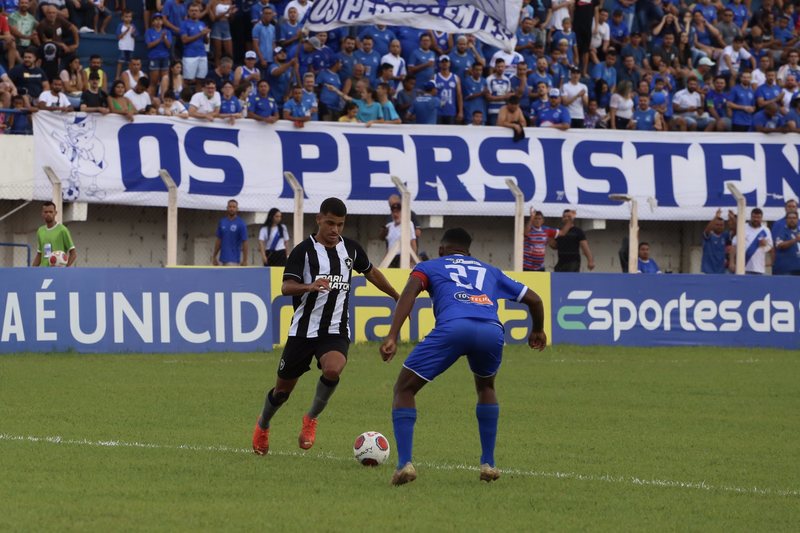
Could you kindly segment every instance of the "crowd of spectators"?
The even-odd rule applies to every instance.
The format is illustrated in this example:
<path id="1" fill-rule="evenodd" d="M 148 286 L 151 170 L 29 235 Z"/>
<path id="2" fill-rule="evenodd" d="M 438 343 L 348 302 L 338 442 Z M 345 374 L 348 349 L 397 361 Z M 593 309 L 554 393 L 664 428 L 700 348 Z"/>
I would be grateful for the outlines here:
<path id="1" fill-rule="evenodd" d="M 103 0 L 0 0 L 0 53 L 6 66 L 0 66 L 0 107 L 32 111 L 39 109 L 116 113 L 133 120 L 137 114 L 158 114 L 233 122 L 243 117 L 267 123 L 285 118 L 301 128 L 307 121 L 346 121 L 366 124 L 391 123 L 498 125 L 513 129 L 515 138 L 524 138 L 524 127 L 633 129 L 638 130 L 800 132 L 800 51 L 797 47 L 800 12 L 790 0 L 762 0 L 757 7 L 748 0 L 697 0 L 523 0 L 516 50 L 510 53 L 486 45 L 471 35 L 457 35 L 402 26 L 349 26 L 326 32 L 308 33 L 302 22 L 312 0 L 144 0 L 143 20 L 136 20 L 121 0 L 108 4 Z M 82 33 L 107 31 L 114 10 L 120 15 L 114 31 L 118 49 L 115 79 L 108 79 L 100 56 L 92 56 L 85 66 L 76 54 Z M 2 128 L 12 132 L 30 131 L 30 119 L 21 113 L 8 113 Z M 136 54 L 140 40 L 146 51 Z"/>

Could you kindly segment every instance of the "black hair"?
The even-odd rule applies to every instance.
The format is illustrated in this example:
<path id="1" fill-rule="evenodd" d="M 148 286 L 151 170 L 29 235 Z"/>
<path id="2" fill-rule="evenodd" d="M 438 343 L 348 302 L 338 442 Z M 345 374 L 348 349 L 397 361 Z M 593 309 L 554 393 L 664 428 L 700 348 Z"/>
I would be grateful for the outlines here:
<path id="1" fill-rule="evenodd" d="M 638 248 L 639 249 L 640 249 L 644 246 L 650 246 L 649 242 L 643 241 L 639 243 Z"/>
<path id="2" fill-rule="evenodd" d="M 468 232 L 462 228 L 452 228 L 445 231 L 444 235 L 442 236 L 441 243 L 444 245 L 451 245 L 459 247 L 465 250 L 469 250 L 472 240 L 472 238 Z"/>
<path id="3" fill-rule="evenodd" d="M 55 203 L 52 201 L 45 201 L 42 203 L 42 207 L 56 207 Z"/>
<path id="4" fill-rule="evenodd" d="M 274 224 L 274 220 L 275 216 L 280 210 L 274 207 L 269 210 L 268 215 L 264 224 L 264 227 L 269 228 L 271 228 Z"/>
<path id="5" fill-rule="evenodd" d="M 755 214 L 758 215 L 763 215 L 763 211 L 759 208 L 755 208 L 751 210 L 751 215 Z"/>
<path id="6" fill-rule="evenodd" d="M 320 214 L 328 214 L 333 215 L 338 217 L 342 217 L 346 216 L 347 212 L 346 206 L 343 201 L 339 199 L 334 197 L 330 197 L 323 201 L 320 207 Z"/>
<path id="7" fill-rule="evenodd" d="M 516 105 L 520 103 L 520 99 L 519 98 L 516 94 L 512 94 L 507 100 L 507 104 L 514 105 Z"/>

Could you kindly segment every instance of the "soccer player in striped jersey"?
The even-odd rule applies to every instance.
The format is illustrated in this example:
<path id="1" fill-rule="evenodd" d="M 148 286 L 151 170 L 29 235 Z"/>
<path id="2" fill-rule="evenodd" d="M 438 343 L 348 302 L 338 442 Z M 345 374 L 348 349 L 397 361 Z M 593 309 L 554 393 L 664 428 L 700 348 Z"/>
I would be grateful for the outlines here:
<path id="1" fill-rule="evenodd" d="M 322 202 L 317 219 L 318 231 L 297 245 L 290 254 L 283 275 L 282 294 L 293 297 L 294 312 L 287 341 L 278 368 L 276 385 L 267 394 L 263 410 L 257 421 L 253 436 L 253 451 L 258 455 L 268 454 L 270 421 L 279 408 L 287 401 L 299 378 L 310 369 L 310 363 L 315 357 L 322 372 L 310 409 L 303 418 L 299 441 L 300 449 L 310 449 L 315 441 L 317 419 L 335 390 L 347 361 L 350 335 L 348 305 L 353 271 L 364 274 L 365 278 L 396 301 L 400 296 L 380 271 L 372 265 L 360 244 L 341 235 L 345 223 L 346 206 L 339 198 L 328 198 Z"/>
<path id="2" fill-rule="evenodd" d="M 436 323 L 433 331 L 414 348 L 404 363 L 395 385 L 392 414 L 398 457 L 398 465 L 391 482 L 395 486 L 415 480 L 417 476 L 412 460 L 413 431 L 416 419 L 415 396 L 425 384 L 444 372 L 465 354 L 473 374 L 478 397 L 476 411 L 481 446 L 480 479 L 489 482 L 499 478 L 500 472 L 495 466 L 494 455 L 499 409 L 494 383 L 501 361 L 504 342 L 504 329 L 497 315 L 497 300 L 501 298 L 525 303 L 530 311 L 532 322 L 528 343 L 531 348 L 543 350 L 547 341 L 544 329 L 544 307 L 540 297 L 524 285 L 511 279 L 495 267 L 469 256 L 471 237 L 464 229 L 457 228 L 446 231 L 439 247 L 439 258 L 418 264 L 412 272 L 396 307 L 389 333 L 380 348 L 382 359 L 387 362 L 395 356 L 400 329 L 412 310 L 416 297 L 425 289 L 431 295 Z"/>

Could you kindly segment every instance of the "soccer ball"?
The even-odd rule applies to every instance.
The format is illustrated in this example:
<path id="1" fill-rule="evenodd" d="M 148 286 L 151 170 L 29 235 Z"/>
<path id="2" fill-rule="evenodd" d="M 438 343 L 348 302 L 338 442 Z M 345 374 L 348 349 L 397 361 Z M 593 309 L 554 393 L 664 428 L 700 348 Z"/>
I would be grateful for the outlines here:
<path id="1" fill-rule="evenodd" d="M 70 184 L 65 188 L 64 188 L 62 192 L 62 196 L 63 200 L 69 202 L 73 202 L 77 200 L 80 196 L 80 190 L 78 184 Z"/>
<path id="2" fill-rule="evenodd" d="M 65 267 L 68 262 L 68 255 L 63 251 L 53 251 L 49 257 L 49 262 L 50 266 L 55 267 Z"/>
<path id="3" fill-rule="evenodd" d="M 385 462 L 388 458 L 390 454 L 390 448 L 389 443 L 385 436 L 378 432 L 368 431 L 358 436 L 354 443 L 353 450 L 355 459 L 364 466 L 376 466 Z"/>

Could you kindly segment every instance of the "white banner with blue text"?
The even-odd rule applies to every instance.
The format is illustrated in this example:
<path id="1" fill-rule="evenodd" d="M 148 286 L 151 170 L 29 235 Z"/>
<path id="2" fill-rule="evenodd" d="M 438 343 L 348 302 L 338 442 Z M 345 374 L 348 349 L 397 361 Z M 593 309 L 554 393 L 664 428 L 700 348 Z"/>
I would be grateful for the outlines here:
<path id="1" fill-rule="evenodd" d="M 315 0 L 305 19 L 305 26 L 312 30 L 319 31 L 350 25 L 376 24 L 397 25 L 455 33 L 475 34 L 477 38 L 495 47 L 512 51 L 516 44 L 516 32 L 523 0 Z"/>
<path id="2" fill-rule="evenodd" d="M 507 128 L 409 125 L 348 125 L 341 123 L 308 123 L 301 129 L 286 120 L 270 125 L 244 119 L 233 124 L 141 115 L 131 123 L 121 117 L 41 112 L 35 114 L 35 199 L 47 200 L 53 196 L 43 166 L 51 166 L 62 179 L 65 200 L 130 205 L 167 206 L 167 192 L 158 170 L 166 169 L 177 183 L 181 208 L 222 209 L 229 198 L 238 199 L 241 211 L 265 211 L 274 206 L 286 212 L 293 212 L 293 193 L 283 174 L 291 171 L 305 188 L 307 212 L 314 212 L 325 198 L 335 196 L 345 200 L 350 214 L 384 214 L 387 197 L 396 192 L 390 177 L 397 176 L 410 188 L 414 211 L 421 215 L 514 216 L 514 198 L 504 182 L 509 177 L 519 185 L 526 205 L 542 210 L 546 216 L 560 216 L 564 209 L 575 208 L 581 218 L 628 219 L 630 207 L 609 199 L 609 194 L 624 194 L 639 199 L 639 218 L 654 220 L 709 220 L 718 208 L 734 208 L 735 202 L 726 185 L 733 182 L 746 197 L 748 207 L 764 207 L 767 221 L 783 216 L 784 200 L 800 196 L 800 147 L 797 136 L 735 133 L 695 134 L 572 130 L 564 132 L 541 128 L 526 128 L 526 138 L 516 143 Z"/>

